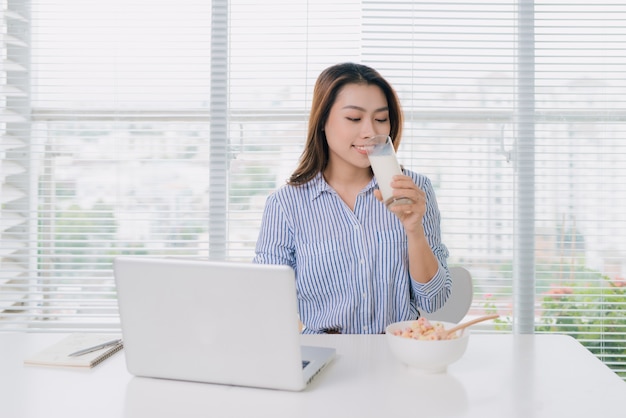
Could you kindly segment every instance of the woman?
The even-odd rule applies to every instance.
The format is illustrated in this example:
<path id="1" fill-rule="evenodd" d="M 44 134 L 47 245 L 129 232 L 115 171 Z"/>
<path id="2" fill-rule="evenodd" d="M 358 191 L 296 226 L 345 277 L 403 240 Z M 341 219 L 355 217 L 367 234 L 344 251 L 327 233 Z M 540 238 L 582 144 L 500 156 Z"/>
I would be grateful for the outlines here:
<path id="1" fill-rule="evenodd" d="M 391 322 L 416 319 L 419 315 L 417 307 L 429 313 L 444 305 L 450 291 L 450 279 L 447 267 L 448 250 L 440 239 L 440 216 L 433 188 L 428 178 L 405 169 L 402 175 L 395 176 L 391 184 L 395 197 L 408 197 L 412 203 L 385 207 L 363 146 L 368 138 L 378 134 L 390 135 L 396 149 L 400 143 L 403 120 L 401 108 L 396 93 L 386 80 L 375 70 L 361 64 L 345 63 L 329 67 L 321 73 L 315 85 L 306 144 L 298 166 L 286 184 L 268 197 L 257 244 L 254 263 L 291 265 L 296 275 L 300 318 L 305 326 L 304 333 L 382 333 Z"/>

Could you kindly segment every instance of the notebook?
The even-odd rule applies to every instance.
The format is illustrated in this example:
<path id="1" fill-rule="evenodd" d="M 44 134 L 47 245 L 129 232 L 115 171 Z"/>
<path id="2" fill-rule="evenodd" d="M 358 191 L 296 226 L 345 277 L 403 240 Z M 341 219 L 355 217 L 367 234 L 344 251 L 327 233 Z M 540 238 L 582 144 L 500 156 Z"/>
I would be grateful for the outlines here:
<path id="1" fill-rule="evenodd" d="M 287 266 L 219 261 L 198 261 L 170 258 L 117 257 L 114 261 L 114 269 L 127 369 L 136 376 L 297 391 L 304 389 L 317 373 L 331 361 L 335 354 L 335 348 L 301 346 L 294 271 Z"/>
<path id="2" fill-rule="evenodd" d="M 35 366 L 67 367 L 70 368 L 92 368 L 122 349 L 123 345 L 119 335 L 105 334 L 74 333 L 65 337 L 48 347 L 24 360 L 24 365 Z M 90 348 L 94 348 L 92 351 L 81 354 L 78 352 Z M 106 345 L 99 349 L 95 348 L 101 345 Z"/>

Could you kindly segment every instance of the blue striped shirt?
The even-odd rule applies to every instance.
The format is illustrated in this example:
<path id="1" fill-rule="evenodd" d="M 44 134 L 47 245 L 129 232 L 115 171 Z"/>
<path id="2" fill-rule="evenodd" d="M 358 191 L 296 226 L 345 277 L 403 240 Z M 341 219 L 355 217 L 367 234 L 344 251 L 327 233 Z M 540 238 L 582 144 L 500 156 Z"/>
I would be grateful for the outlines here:
<path id="1" fill-rule="evenodd" d="M 382 333 L 387 325 L 393 322 L 416 319 L 418 315 L 417 307 L 426 312 L 431 312 L 441 307 L 449 295 L 451 282 L 447 268 L 448 250 L 441 241 L 440 215 L 432 185 L 427 177 L 410 171 L 404 170 L 426 194 L 427 206 L 423 220 L 426 237 L 439 263 L 438 273 L 427 283 L 421 284 L 410 279 L 408 260 L 408 244 L 404 229 L 398 218 L 376 199 L 373 193 L 376 185 L 375 178 L 358 194 L 353 212 L 324 179 L 321 173 L 303 186 L 284 185 L 267 198 L 254 259 L 256 263 L 289 265 L 295 270 L 300 318 L 305 325 L 305 333 L 336 331 L 343 333 Z"/>

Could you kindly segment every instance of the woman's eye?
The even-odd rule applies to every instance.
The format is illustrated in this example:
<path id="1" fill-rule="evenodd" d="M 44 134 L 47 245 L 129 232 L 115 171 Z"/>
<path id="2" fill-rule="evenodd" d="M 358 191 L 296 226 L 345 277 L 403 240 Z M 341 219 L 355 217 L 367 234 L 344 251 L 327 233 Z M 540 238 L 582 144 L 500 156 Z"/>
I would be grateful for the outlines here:
<path id="1" fill-rule="evenodd" d="M 348 120 L 355 122 L 360 121 L 360 118 L 355 118 L 347 117 Z"/>
<path id="2" fill-rule="evenodd" d="M 376 119 L 377 122 L 381 123 L 385 123 L 389 120 L 386 118 L 382 119 Z"/>

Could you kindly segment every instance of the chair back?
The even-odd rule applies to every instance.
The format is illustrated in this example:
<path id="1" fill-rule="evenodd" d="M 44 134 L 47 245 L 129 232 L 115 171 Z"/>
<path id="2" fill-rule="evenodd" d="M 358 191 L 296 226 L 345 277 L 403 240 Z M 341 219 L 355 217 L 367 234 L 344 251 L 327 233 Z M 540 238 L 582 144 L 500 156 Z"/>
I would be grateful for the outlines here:
<path id="1" fill-rule="evenodd" d="M 471 275 L 469 271 L 462 266 L 449 267 L 452 283 L 450 296 L 443 307 L 432 313 L 426 313 L 420 310 L 420 315 L 430 320 L 458 323 L 465 317 L 469 310 L 473 299 L 473 283 Z"/>

